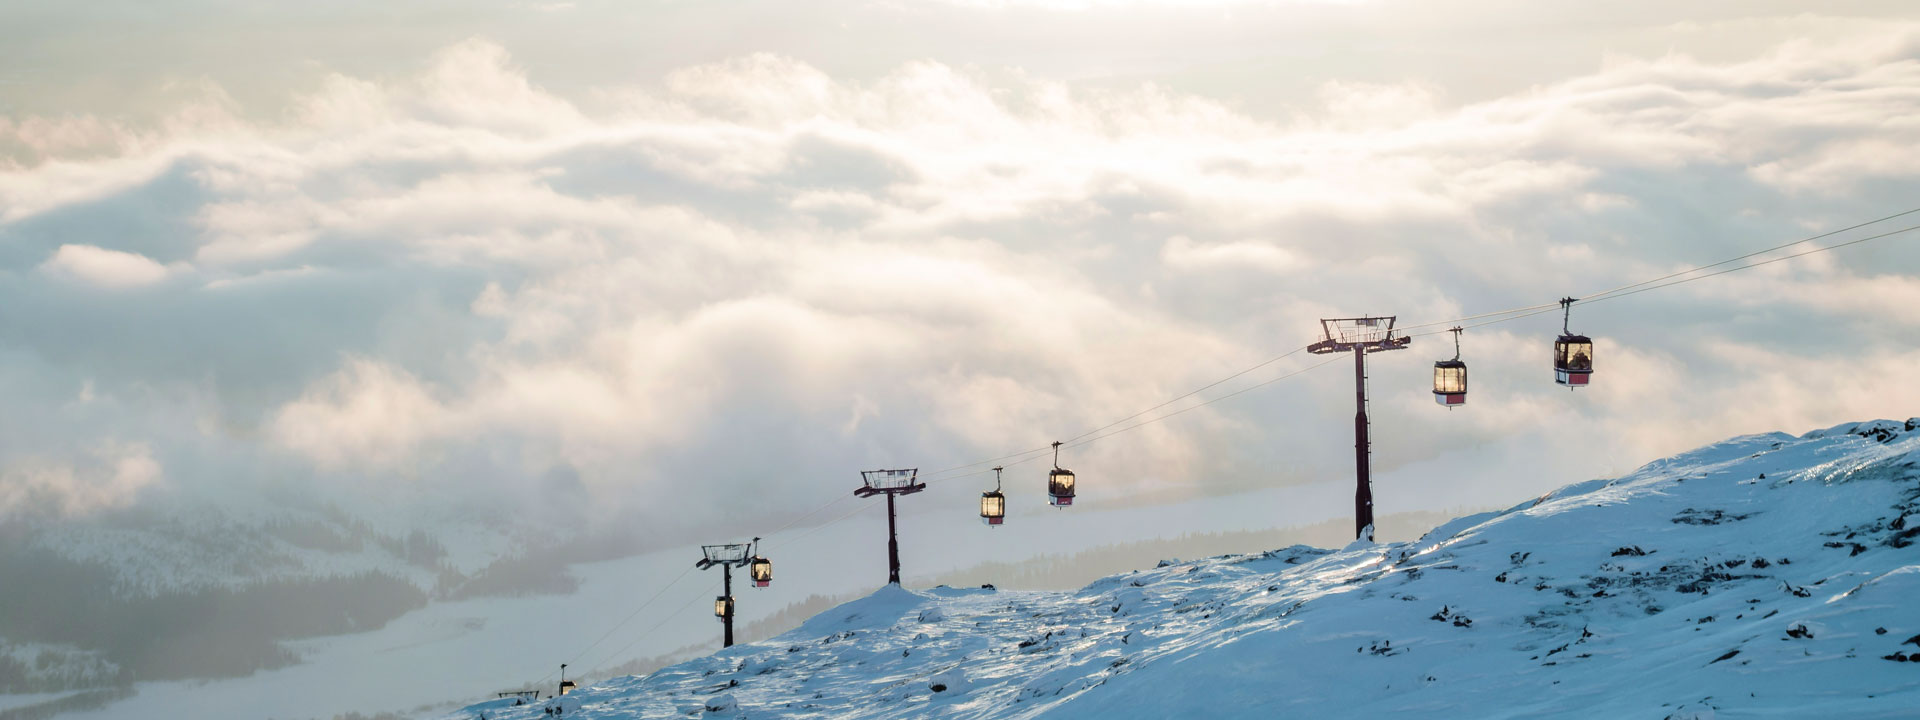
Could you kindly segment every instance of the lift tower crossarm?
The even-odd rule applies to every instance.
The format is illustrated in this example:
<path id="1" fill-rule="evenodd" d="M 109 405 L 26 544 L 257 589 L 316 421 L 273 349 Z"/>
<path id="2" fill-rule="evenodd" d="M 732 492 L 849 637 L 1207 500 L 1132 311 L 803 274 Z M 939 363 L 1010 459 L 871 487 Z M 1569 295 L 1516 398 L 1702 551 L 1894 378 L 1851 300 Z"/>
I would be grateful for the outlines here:
<path id="1" fill-rule="evenodd" d="M 1331 354 L 1349 352 L 1354 353 L 1356 380 L 1356 406 L 1355 425 L 1356 479 L 1355 509 L 1356 538 L 1369 541 L 1373 539 L 1374 514 L 1370 480 L 1370 430 L 1367 410 L 1365 357 L 1367 353 L 1405 349 L 1410 345 L 1411 336 L 1396 336 L 1393 328 L 1397 316 L 1322 319 L 1323 338 L 1307 347 L 1311 354 Z"/>

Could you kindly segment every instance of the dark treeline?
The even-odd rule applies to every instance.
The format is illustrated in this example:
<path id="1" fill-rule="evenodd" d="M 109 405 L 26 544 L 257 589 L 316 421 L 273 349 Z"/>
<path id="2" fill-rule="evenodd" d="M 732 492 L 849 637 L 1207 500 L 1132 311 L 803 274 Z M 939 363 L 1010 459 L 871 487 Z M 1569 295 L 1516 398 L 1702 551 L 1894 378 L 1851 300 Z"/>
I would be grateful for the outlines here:
<path id="1" fill-rule="evenodd" d="M 427 594 L 404 579 L 377 573 L 334 577 L 256 582 L 143 596 L 116 595 L 114 573 L 106 566 L 75 561 L 21 542 L 0 543 L 0 617 L 0 637 L 12 642 L 64 645 L 99 654 L 119 669 L 106 678 L 45 667 L 29 668 L 18 662 L 0 662 L 0 693 L 59 691 L 141 681 L 237 676 L 294 663 L 298 657 L 278 644 L 280 640 L 370 630 L 427 603 Z"/>
<path id="2" fill-rule="evenodd" d="M 674 542 L 648 530 L 629 528 L 586 535 L 558 543 L 524 550 L 519 553 L 499 558 L 470 575 L 462 575 L 443 568 L 434 596 L 440 600 L 459 600 L 483 597 L 507 597 L 574 593 L 578 588 L 578 580 L 568 569 L 569 565 L 624 558 Z"/>
<path id="3" fill-rule="evenodd" d="M 207 548 L 207 562 L 231 566 L 242 574 L 227 584 L 182 589 L 128 587 L 115 568 L 99 562 L 74 560 L 36 542 L 37 522 L 0 525 L 0 646 L 38 644 L 37 653 L 0 654 L 0 693 L 57 692 L 121 686 L 130 682 L 235 677 L 300 661 L 281 641 L 376 629 L 432 600 L 570 593 L 579 585 L 566 566 L 585 557 L 618 556 L 622 543 L 575 541 L 500 558 L 468 576 L 449 564 L 447 548 L 425 532 L 387 535 L 333 507 L 322 507 L 302 516 L 276 518 L 256 525 L 199 526 L 152 510 L 136 509 L 85 520 L 103 529 L 149 533 L 178 541 L 183 548 Z M 292 549 L 351 556 L 384 555 L 429 572 L 430 585 L 392 573 L 371 571 L 353 575 L 246 579 L 245 574 L 266 568 L 295 568 Z"/>
<path id="4" fill-rule="evenodd" d="M 463 576 L 456 573 L 443 573 L 435 593 L 436 600 L 461 600 L 482 597 L 554 594 L 569 594 L 578 589 L 578 580 L 568 571 L 568 563 L 576 561 L 562 546 L 499 558 L 470 576 Z"/>
<path id="5" fill-rule="evenodd" d="M 416 566 L 431 569 L 439 567 L 448 553 L 441 543 L 427 534 L 416 530 L 403 537 L 387 535 L 377 532 L 363 522 L 354 520 L 280 518 L 268 521 L 260 527 L 261 532 L 293 546 L 333 553 L 360 553 L 373 546 Z"/>

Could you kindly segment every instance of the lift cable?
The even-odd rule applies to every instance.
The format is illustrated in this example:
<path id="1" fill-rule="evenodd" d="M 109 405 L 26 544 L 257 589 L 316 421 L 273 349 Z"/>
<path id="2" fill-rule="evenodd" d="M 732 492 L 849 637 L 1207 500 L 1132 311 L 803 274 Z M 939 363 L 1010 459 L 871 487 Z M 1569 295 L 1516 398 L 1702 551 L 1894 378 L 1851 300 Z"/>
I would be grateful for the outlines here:
<path id="1" fill-rule="evenodd" d="M 1002 456 L 933 471 L 921 474 L 920 478 L 924 479 L 942 475 L 959 470 L 967 469 L 1033 454 L 1042 453 L 1051 450 L 1051 445 L 1018 452 Z M 965 473 L 968 475 L 981 473 Z"/>
<path id="2" fill-rule="evenodd" d="M 579 662 L 586 654 L 606 640 L 661 597 L 671 588 L 687 576 L 694 568 L 690 566 L 679 575 L 661 587 L 650 597 L 644 601 L 625 617 L 606 631 L 601 636 L 581 650 L 566 664 L 577 666 Z M 536 688 L 554 677 L 559 671 L 553 670 L 533 683 Z"/>
<path id="3" fill-rule="evenodd" d="M 617 624 L 577 654 L 572 662 L 576 663 L 595 647 L 599 645 L 618 630 L 629 622 L 643 610 L 661 597 L 670 588 L 681 580 L 696 567 L 689 565 L 682 573 L 670 581 L 637 607 Z"/>
<path id="4" fill-rule="evenodd" d="M 1915 209 L 1719 262 L 1593 294 L 1578 302 L 1588 303 L 1617 298 L 1867 242 L 1920 229 L 1914 226 L 1670 282 L 1663 281 L 1724 265 L 1920 211 Z M 1109 432 L 1104 431 L 1208 390 L 1302 351 L 1302 346 L 1150 408 L 1074 437 L 1065 443 L 1064 447 L 1080 447 L 1222 401 L 1313 370 L 1342 359 L 1337 357 L 1162 415 Z M 1454 324 L 1476 319 L 1497 318 L 1463 326 L 1463 329 L 1492 325 L 1550 312 L 1560 308 L 1559 302 L 1481 314 L 1408 327 L 1412 328 Z M 1044 458 L 1049 446 L 949 468 L 940 472 L 963 469 L 997 461 L 1029 456 L 1004 464 L 1008 467 Z M 855 513 L 850 513 L 810 529 L 803 537 L 849 517 Z M 984 474 L 984 470 L 937 478 L 945 480 Z M 1411 337 L 1451 332 L 1451 328 L 1407 335 Z M 936 479 L 922 477 L 931 485 Z"/>
<path id="5" fill-rule="evenodd" d="M 1539 305 L 1520 307 L 1446 320 L 1396 327 L 1397 332 L 1439 325 L 1455 325 L 1474 320 L 1544 309 L 1560 309 L 1560 304 L 1556 302 Z M 1417 335 L 1424 335 L 1432 333 L 1421 333 Z M 1408 336 L 1417 336 L 1412 334 Z"/>
<path id="6" fill-rule="evenodd" d="M 807 518 L 843 501 L 850 496 L 844 495 L 837 495 L 834 499 L 803 514 L 794 518 L 778 528 L 764 534 L 764 537 L 770 537 L 791 528 Z"/>
<path id="7" fill-rule="evenodd" d="M 1078 447 L 1088 445 L 1103 439 L 1128 432 L 1150 424 L 1156 423 L 1184 413 L 1234 397 L 1313 370 L 1342 359 L 1338 356 L 1328 360 L 1246 387 L 1225 395 L 1206 400 L 1198 404 L 1190 406 L 1109 432 L 1097 435 L 1093 434 L 1113 427 L 1127 420 L 1133 419 L 1159 408 L 1193 395 L 1199 391 L 1185 395 L 1124 419 L 1118 422 L 1109 424 L 1093 431 L 1080 435 L 1062 446 L 1067 447 Z M 769 547 L 776 546 L 783 547 L 792 545 L 826 528 L 848 519 L 866 509 L 878 501 L 873 501 L 868 503 L 864 503 L 846 513 L 820 524 L 809 528 L 800 534 L 779 543 L 766 543 Z M 685 606 L 654 626 L 645 631 L 639 636 L 595 666 L 594 671 L 602 669 L 606 664 L 625 652 L 642 639 L 664 625 L 673 618 L 685 612 Z M 1009 462 L 1004 467 L 1009 467 L 1030 462 L 1047 456 L 1042 454 L 1018 453 L 1001 458 L 1002 459 L 1032 454 L 1026 458 Z M 982 474 L 986 471 L 951 476 L 943 479 L 955 479 L 975 474 Z M 1237 377 L 1260 366 L 1255 367 L 1232 376 Z M 1284 355 L 1261 365 L 1266 365 L 1285 357 Z M 790 527 L 799 521 L 790 522 L 782 528 Z M 822 506 L 808 515 L 815 513 L 828 506 Z M 1208 387 L 1216 386 L 1225 380 L 1210 384 Z M 693 602 L 698 602 L 702 597 L 696 597 Z M 1051 450 L 1053 446 L 1049 445 L 1046 449 Z M 635 609 L 634 614 L 638 613 L 639 609 Z M 933 485 L 933 480 L 927 482 Z M 545 678 L 538 682 L 545 682 Z M 681 578 L 687 573 L 683 572 Z M 840 502 L 836 498 L 835 503 Z M 656 599 L 660 593 L 656 593 Z M 631 614 L 627 620 L 631 620 Z M 627 621 L 623 619 L 622 624 Z M 608 636 L 613 632 L 609 631 Z M 583 650 L 582 655 L 587 651 Z M 692 607 L 690 603 L 687 607 Z M 661 592 L 665 591 L 664 587 Z M 651 603 L 652 599 L 647 602 Z"/>
<path id="8" fill-rule="evenodd" d="M 1147 409 L 1069 439 L 1065 442 L 1070 444 L 1078 440 L 1098 433 L 1202 392 L 1306 350 L 1304 346 L 1272 358 L 1189 392 Z"/>
<path id="9" fill-rule="evenodd" d="M 1629 290 L 1709 269 L 1809 242 L 1826 238 L 1920 212 L 1920 206 L 1868 221 L 1814 235 L 1706 265 L 1693 268 L 1583 296 L 1585 302 L 1593 302 L 1605 296 L 1611 296 Z M 1450 325 L 1472 320 L 1549 308 L 1558 308 L 1560 304 L 1556 303 L 1521 307 L 1447 320 L 1404 326 L 1398 329 L 1409 330 L 1438 325 Z M 1833 246 L 1840 247 L 1886 236 L 1879 235 Z"/>
<path id="10" fill-rule="evenodd" d="M 670 620 L 682 614 L 689 608 L 704 599 L 705 594 L 696 597 L 685 606 L 677 610 L 658 623 L 644 631 L 629 642 L 603 659 L 594 666 L 593 672 L 599 671 L 615 660 L 641 641 L 665 625 Z M 767 542 L 763 540 L 763 547 L 787 547 L 821 530 L 847 519 L 878 502 L 875 500 L 867 503 L 863 503 L 858 507 L 833 519 L 819 525 L 814 526 L 799 534 L 780 543 Z M 674 582 L 678 582 L 680 578 L 684 578 L 687 573 L 691 571 L 691 566 L 688 570 L 683 572 Z M 716 583 L 709 590 L 718 590 L 720 584 Z M 535 684 L 544 683 L 547 678 L 544 678 Z M 587 650 L 582 650 L 581 655 L 585 654 Z M 639 610 L 633 611 L 636 615 Z M 661 592 L 665 592 L 664 587 Z M 650 604 L 653 599 L 649 599 Z M 626 623 L 623 619 L 622 624 Z M 655 597 L 658 598 L 658 592 Z M 631 620 L 631 614 L 628 619 Z"/>
<path id="11" fill-rule="evenodd" d="M 1920 206 L 1872 220 L 1803 238 L 1736 257 L 1587 295 L 1579 302 L 1596 302 L 1730 272 L 1864 242 L 1910 231 L 1917 228 L 1907 228 L 1778 258 L 1673 282 L 1661 282 L 1809 242 L 1825 238 L 1920 212 Z M 1462 325 L 1464 329 L 1488 326 L 1554 311 L 1562 308 L 1558 302 L 1514 308 L 1395 328 L 1402 331 L 1429 327 Z M 1069 444 L 1190 397 L 1305 350 L 1304 345 L 1147 409 L 1069 439 Z M 983 475 L 985 470 L 947 475 L 951 472 L 1012 460 L 1008 465 L 1024 463 L 1044 454 L 1051 446 L 1036 448 L 923 474 L 922 478 L 929 481 Z M 1417 333 L 1405 333 L 1408 338 L 1449 332 L 1451 328 Z M 1464 324 L 1475 320 L 1485 320 L 1477 323 Z"/>
<path id="12" fill-rule="evenodd" d="M 786 547 L 827 527 L 847 519 L 879 503 L 879 500 L 875 499 L 862 504 L 846 513 L 824 523 L 812 527 L 796 536 L 787 539 L 782 543 L 768 543 L 769 546 Z"/>
<path id="13" fill-rule="evenodd" d="M 641 612 L 657 600 L 696 568 L 690 566 L 679 575 L 661 587 L 651 596 L 593 642 L 581 650 L 568 665 L 574 665 L 589 652 L 636 617 Z M 846 496 L 837 496 L 832 500 L 810 511 L 794 518 L 779 528 L 767 534 L 769 536 L 781 532 L 818 513 L 844 500 Z M 554 677 L 558 671 L 553 669 L 534 683 L 536 687 Z"/>
<path id="14" fill-rule="evenodd" d="M 1071 447 L 1085 444 L 1076 442 L 1203 392 L 1304 351 L 1307 346 L 1302 346 L 1241 370 L 1196 389 L 1133 414 L 1075 436 L 1064 442 L 1066 446 Z M 1007 466 L 1021 464 L 1039 458 L 1052 449 L 1050 445 L 923 474 L 920 478 L 928 482 L 984 474 L 989 470 L 980 470 L 952 475 L 947 473 L 1011 459 Z M 1012 459 L 1029 456 L 1019 460 Z"/>
<path id="15" fill-rule="evenodd" d="M 1920 224 L 1900 229 L 1832 245 L 1820 247 L 1796 253 L 1726 269 L 1693 277 L 1686 278 L 1647 287 L 1640 287 L 1648 283 L 1642 283 L 1627 287 L 1639 287 L 1629 292 L 1620 292 L 1578 301 L 1584 303 L 1597 302 L 1625 297 L 1642 292 L 1668 287 L 1737 271 L 1744 270 L 1841 248 L 1904 233 L 1920 230 Z M 1677 274 L 1666 276 L 1668 278 L 1676 277 Z M 1696 270 L 1714 266 L 1704 266 Z M 1623 288 L 1608 292 L 1613 293 Z"/>
<path id="16" fill-rule="evenodd" d="M 1083 446 L 1102 439 L 1123 433 L 1228 399 L 1307 372 L 1343 359 L 1340 355 L 1330 359 L 1224 395 L 1163 415 L 1156 417 L 1110 432 L 1089 438 L 1076 443 L 1069 443 L 1066 447 L 1076 447 Z"/>
<path id="17" fill-rule="evenodd" d="M 1596 299 L 1618 293 L 1622 296 L 1630 294 L 1620 292 L 1743 260 L 1808 242 L 1822 239 L 1903 216 L 1920 212 L 1919 207 L 1880 218 L 1753 252 L 1723 261 L 1686 270 L 1592 294 L 1587 297 Z M 1822 250 L 1842 247 L 1909 231 L 1912 227 L 1830 246 Z M 1821 251 L 1816 250 L 1734 268 L 1744 269 Z M 1708 277 L 1722 273 L 1712 273 L 1701 277 Z"/>
<path id="18" fill-rule="evenodd" d="M 1704 269 L 1726 265 L 1729 260 L 1646 281 L 1587 296 L 1574 303 L 1586 304 L 1621 298 L 1640 293 L 1797 258 L 1920 230 L 1920 224 L 1769 259 L 1728 268 L 1705 274 L 1673 280 L 1674 278 Z M 1481 327 L 1551 312 L 1559 307 L 1555 305 L 1523 314 L 1464 326 L 1468 328 Z M 1757 253 L 1751 253 L 1735 260 L 1748 258 L 1805 241 L 1799 241 Z M 1444 333 L 1451 330 L 1435 330 L 1408 335 L 1414 337 Z M 1657 284 L 1661 280 L 1671 280 Z"/>
<path id="19" fill-rule="evenodd" d="M 1343 359 L 1337 356 L 1326 360 L 1191 406 L 1098 435 L 1083 434 L 1074 441 L 1063 444 L 1063 447 L 1078 447 L 1088 445 L 1103 439 L 1128 432 L 1218 402 L 1303 374 Z M 787 540 L 785 544 L 795 543 L 806 537 L 849 518 L 872 505 L 873 501 L 822 524 L 809 528 L 806 532 Z M 1034 455 L 1007 463 L 1004 468 L 1045 458 L 1047 455 Z M 956 479 L 967 475 L 956 475 L 945 479 Z M 1113 427 L 1114 423 L 1100 429 L 1104 430 Z M 1143 412 L 1132 416 L 1137 419 Z M 934 485 L 934 481 L 928 481 L 928 485 Z M 983 474 L 985 471 L 968 474 Z"/>
<path id="20" fill-rule="evenodd" d="M 1074 440 L 1063 443 L 1064 448 L 1081 447 L 1103 439 L 1117 435 L 1231 398 L 1313 370 L 1341 359 L 1336 357 L 1223 395 L 1115 430 L 1097 435 L 1093 434 L 1120 424 L 1112 423 L 1098 430 L 1080 435 Z M 1007 463 L 1005 468 L 1048 457 L 1042 454 Z M 985 470 L 951 476 L 940 480 L 950 480 L 973 475 L 981 475 L 991 470 Z M 1127 418 L 1133 420 L 1149 410 Z M 1173 401 L 1157 406 L 1163 407 Z M 936 481 L 928 480 L 929 485 Z"/>
<path id="21" fill-rule="evenodd" d="M 1584 296 L 1578 303 L 1600 302 L 1859 244 L 1920 229 L 1918 225 L 1692 277 L 1684 276 L 1919 212 L 1916 208 L 1732 258 Z M 1066 440 L 1065 447 L 1079 447 L 1177 416 L 1313 370 L 1340 359 L 1335 358 L 1104 434 L 1107 430 L 1240 377 L 1305 350 L 1303 346 L 1274 357 L 1149 408 Z M 1558 302 L 1516 308 L 1402 327 L 1407 330 L 1491 318 L 1497 318 L 1462 326 L 1466 329 L 1487 326 L 1547 313 L 1559 308 Z M 1004 467 L 1022 464 L 1044 457 L 1051 445 L 934 471 L 921 477 L 925 481 L 946 480 L 984 474 L 986 469 L 937 478 L 931 477 L 1005 460 Z M 580 653 L 584 655 L 660 597 L 690 571 L 685 571 Z M 867 503 L 785 541 L 789 545 L 865 510 Z M 788 522 L 767 536 L 786 530 L 846 498 L 837 498 Z M 1443 329 L 1405 335 L 1409 338 L 1451 332 Z M 642 634 L 642 638 L 664 624 L 665 620 Z M 624 653 L 634 642 L 614 654 Z M 553 677 L 553 671 L 540 681 Z M 685 611 L 684 607 L 668 619 Z"/>
<path id="22" fill-rule="evenodd" d="M 657 623 L 638 635 L 626 644 L 608 655 L 595 665 L 589 673 L 602 671 L 609 664 L 658 630 L 696 605 L 702 603 L 706 597 L 705 593 L 696 596 L 689 602 L 673 612 L 666 615 Z M 708 592 L 716 592 L 720 590 L 721 582 L 715 582 L 708 587 Z"/>
<path id="23" fill-rule="evenodd" d="M 1488 326 L 1502 323 L 1542 314 L 1560 311 L 1561 307 L 1557 302 L 1551 307 L 1536 310 L 1522 314 L 1460 326 L 1462 330 Z M 1445 329 L 1432 330 L 1419 333 L 1409 333 L 1405 337 L 1422 337 L 1452 332 L 1451 328 Z"/>

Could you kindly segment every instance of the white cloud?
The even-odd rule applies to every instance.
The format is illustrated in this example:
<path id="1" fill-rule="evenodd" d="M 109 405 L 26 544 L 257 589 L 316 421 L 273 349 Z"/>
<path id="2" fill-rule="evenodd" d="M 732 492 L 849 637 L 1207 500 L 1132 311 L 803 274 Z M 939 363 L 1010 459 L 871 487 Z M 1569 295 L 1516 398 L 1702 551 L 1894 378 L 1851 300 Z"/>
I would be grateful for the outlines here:
<path id="1" fill-rule="evenodd" d="M 1275 274 L 1283 274 L 1305 266 L 1302 262 L 1286 249 L 1267 242 L 1245 241 L 1198 245 L 1185 236 L 1174 236 L 1166 241 L 1161 252 L 1161 259 L 1172 267 L 1184 270 L 1210 270 L 1215 271 L 1241 269 L 1257 270 Z"/>
<path id="2" fill-rule="evenodd" d="M 1389 129 L 1402 127 L 1434 117 L 1437 113 L 1438 93 L 1432 88 L 1414 84 L 1385 85 L 1336 81 L 1330 81 L 1321 86 L 1320 95 L 1327 121 L 1336 129 Z"/>
<path id="3" fill-rule="evenodd" d="M 25 512 L 48 512 L 63 517 L 72 517 L 131 505 L 141 491 L 162 481 L 162 465 L 154 458 L 151 448 L 145 443 L 124 444 L 107 442 L 90 449 L 85 461 L 70 463 L 35 457 L 19 459 L 0 469 L 0 517 Z"/>
<path id="4" fill-rule="evenodd" d="M 1198 8 L 1275 5 L 1362 5 L 1368 0 L 935 0 L 963 7 L 984 9 L 1029 8 L 1058 11 L 1076 11 L 1109 10 L 1157 6 L 1168 6 L 1182 8 Z"/>
<path id="5" fill-rule="evenodd" d="M 1596 71 L 1505 97 L 1459 104 L 1421 82 L 1327 82 L 1316 106 L 1287 117 L 1256 116 L 1232 102 L 1148 84 L 1092 83 L 922 60 L 873 77 L 839 77 L 789 57 L 762 53 L 678 69 L 654 82 L 604 89 L 592 110 L 540 87 L 498 44 L 470 39 L 436 54 L 416 77 L 329 77 L 281 123 L 183 123 L 115 151 L 94 125 L 32 130 L 50 160 L 0 171 L 0 226 L 43 240 L 75 215 L 137 204 L 170 172 L 193 190 L 166 258 L 192 258 L 192 267 L 72 241 L 39 266 L 47 275 L 176 293 L 142 322 L 197 339 L 190 352 L 162 348 L 129 369 L 120 342 L 91 347 L 52 331 L 33 337 L 123 403 L 172 382 L 221 407 L 220 422 L 189 423 L 337 476 L 524 488 L 560 468 L 600 492 L 655 491 L 696 471 L 706 480 L 683 491 L 730 499 L 751 482 L 778 482 L 757 503 L 813 498 L 812 476 L 870 462 L 963 460 L 1033 446 L 1119 418 L 1293 347 L 1321 316 L 1388 308 L 1418 322 L 1533 302 L 1664 273 L 1856 217 L 1882 197 L 1908 197 L 1920 94 L 1904 25 L 1728 62 L 1618 57 Z M 1740 419 L 1709 407 L 1756 393 L 1794 411 L 1752 416 L 1816 424 L 1920 398 L 1900 383 L 1881 396 L 1721 375 L 1701 363 L 1699 338 L 1724 341 L 1789 311 L 1842 331 L 1914 321 L 1910 255 L 1885 265 L 1830 258 L 1790 275 L 1734 275 L 1581 312 L 1606 342 L 1603 384 L 1581 397 L 1552 392 L 1538 366 L 1547 319 L 1467 334 L 1477 393 L 1471 407 L 1432 425 L 1422 361 L 1382 361 L 1376 382 L 1395 411 L 1381 413 L 1385 468 L 1475 447 L 1527 444 L 1606 463 L 1562 425 L 1621 438 L 1605 452 L 1629 459 L 1672 450 Z M 1110 492 L 1279 483 L 1346 468 L 1341 438 L 1350 384 L 1311 376 L 1086 448 L 1075 461 Z M 1780 329 L 1780 366 L 1829 367 L 1836 351 Z M 1859 334 L 1878 363 L 1897 362 L 1890 337 Z"/>
<path id="6" fill-rule="evenodd" d="M 99 287 L 117 289 L 145 286 L 160 282 L 168 276 L 170 270 L 158 262 L 140 254 L 107 249 L 89 245 L 67 244 L 59 247 L 55 254 L 40 266 L 41 271 L 82 281 Z"/>
<path id="7" fill-rule="evenodd" d="M 389 365 L 365 359 L 353 359 L 348 366 L 300 398 L 282 407 L 272 422 L 272 437 L 280 444 L 305 455 L 327 469 L 378 469 L 410 474 L 411 460 L 426 439 L 448 432 L 445 422 L 448 412 L 414 376 Z"/>

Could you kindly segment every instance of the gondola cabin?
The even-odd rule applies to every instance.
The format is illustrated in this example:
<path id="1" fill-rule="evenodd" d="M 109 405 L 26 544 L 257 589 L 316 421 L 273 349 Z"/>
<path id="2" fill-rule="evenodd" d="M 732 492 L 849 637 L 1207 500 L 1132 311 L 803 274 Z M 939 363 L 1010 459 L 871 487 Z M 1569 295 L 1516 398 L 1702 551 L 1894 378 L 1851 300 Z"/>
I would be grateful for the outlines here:
<path id="1" fill-rule="evenodd" d="M 982 493 L 980 515 L 986 525 L 991 526 L 997 526 L 1003 524 L 1005 511 L 1005 499 L 1003 493 L 996 491 Z"/>
<path id="2" fill-rule="evenodd" d="M 1072 506 L 1075 495 L 1075 487 L 1076 479 L 1074 473 L 1067 469 L 1055 467 L 1049 474 L 1048 484 L 1049 500 L 1050 504 L 1057 507 Z"/>
<path id="3" fill-rule="evenodd" d="M 1467 392 L 1467 370 L 1465 362 L 1456 360 L 1436 362 L 1434 366 L 1434 381 L 1433 392 L 1436 402 L 1442 406 L 1451 407 L 1465 404 Z"/>
<path id="4" fill-rule="evenodd" d="M 1455 356 L 1448 360 L 1436 362 L 1434 366 L 1434 382 L 1433 393 L 1437 404 L 1450 408 L 1465 404 L 1467 389 L 1467 367 L 1465 362 L 1461 360 L 1460 336 L 1464 328 L 1456 325 L 1448 330 L 1453 336 L 1456 348 Z"/>
<path id="5" fill-rule="evenodd" d="M 773 571 L 771 561 L 763 557 L 755 556 L 749 564 L 749 575 L 755 587 L 770 587 Z"/>
<path id="6" fill-rule="evenodd" d="M 724 596 L 717 596 L 714 603 L 714 614 L 716 617 L 724 620 L 732 617 L 734 612 L 734 597 Z"/>
<path id="7" fill-rule="evenodd" d="M 1567 334 L 1559 337 L 1554 344 L 1556 383 L 1571 388 L 1584 387 L 1588 385 L 1593 371 L 1593 345 L 1591 340 L 1585 336 Z"/>

